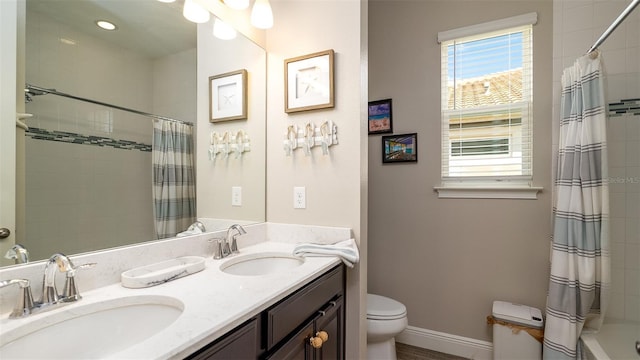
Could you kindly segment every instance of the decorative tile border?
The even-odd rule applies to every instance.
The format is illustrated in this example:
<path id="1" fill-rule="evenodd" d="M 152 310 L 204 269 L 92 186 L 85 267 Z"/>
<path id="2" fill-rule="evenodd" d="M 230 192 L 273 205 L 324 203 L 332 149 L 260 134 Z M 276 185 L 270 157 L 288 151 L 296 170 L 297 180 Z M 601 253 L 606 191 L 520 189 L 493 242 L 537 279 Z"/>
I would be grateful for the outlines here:
<path id="1" fill-rule="evenodd" d="M 640 98 L 635 98 L 633 99 L 623 99 L 618 102 L 609 103 L 609 117 L 621 116 L 626 114 L 635 115 L 640 115 Z"/>
<path id="2" fill-rule="evenodd" d="M 55 141 L 76 144 L 92 145 L 97 146 L 107 146 L 120 149 L 135 150 L 139 150 L 145 152 L 152 152 L 152 146 L 147 144 L 124 140 L 120 140 L 104 137 L 78 134 L 69 132 L 53 131 L 32 127 L 29 128 L 25 135 L 38 140 Z"/>

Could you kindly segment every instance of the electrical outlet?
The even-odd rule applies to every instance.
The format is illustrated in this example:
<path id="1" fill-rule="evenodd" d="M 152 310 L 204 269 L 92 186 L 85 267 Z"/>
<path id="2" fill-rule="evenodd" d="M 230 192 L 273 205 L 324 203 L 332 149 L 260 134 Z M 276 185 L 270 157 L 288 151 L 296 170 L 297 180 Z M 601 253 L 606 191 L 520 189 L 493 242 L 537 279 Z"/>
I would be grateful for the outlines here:
<path id="1" fill-rule="evenodd" d="M 241 206 L 242 204 L 242 188 L 239 186 L 233 186 L 232 188 L 232 192 L 231 197 L 232 197 L 231 201 L 231 205 L 234 206 Z"/>
<path id="2" fill-rule="evenodd" d="M 305 187 L 294 187 L 294 208 L 297 209 L 305 209 L 306 207 L 306 200 Z"/>

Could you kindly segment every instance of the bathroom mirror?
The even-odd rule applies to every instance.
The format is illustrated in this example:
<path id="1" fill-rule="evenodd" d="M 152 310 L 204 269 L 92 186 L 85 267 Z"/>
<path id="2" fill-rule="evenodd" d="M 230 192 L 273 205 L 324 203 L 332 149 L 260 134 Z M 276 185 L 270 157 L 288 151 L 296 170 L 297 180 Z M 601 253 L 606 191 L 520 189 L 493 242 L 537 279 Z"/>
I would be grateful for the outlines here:
<path id="1" fill-rule="evenodd" d="M 205 206 L 198 205 L 198 217 L 214 218 L 221 221 L 208 223 L 207 231 L 225 228 L 231 222 L 252 223 L 265 221 L 264 172 L 265 85 L 255 83 L 266 80 L 266 55 L 263 49 L 239 33 L 236 38 L 219 44 L 233 47 L 234 51 L 201 51 L 197 46 L 205 41 L 209 48 L 218 40 L 181 16 L 183 2 L 165 3 L 154 0 L 56 0 L 26 0 L 25 75 L 27 84 L 72 95 L 68 97 L 30 91 L 26 97 L 25 112 L 34 115 L 25 121 L 29 128 L 26 132 L 23 154 L 16 154 L 24 157 L 25 169 L 23 181 L 25 190 L 23 232 L 18 228 L 16 240 L 29 250 L 31 261 L 41 260 L 58 251 L 70 255 L 155 240 L 151 178 L 151 150 L 153 118 L 81 100 L 86 99 L 192 123 L 197 172 L 203 167 L 202 174 L 198 174 L 198 196 Z M 215 71 L 200 67 L 196 70 L 199 63 L 251 64 L 249 90 L 257 89 L 247 97 L 254 103 L 247 120 L 228 122 L 217 127 L 199 119 L 202 107 L 208 108 L 208 90 L 198 86 L 202 79 L 216 74 L 197 71 Z M 251 127 L 251 148 L 244 162 L 261 160 L 261 172 L 237 181 L 232 174 L 243 159 L 218 159 L 217 163 L 208 160 L 209 133 L 245 130 L 249 123 Z M 224 181 L 232 185 L 241 185 L 246 198 L 251 195 L 251 206 L 231 207 L 231 187 L 214 196 L 204 189 L 217 187 L 214 181 Z M 110 31 L 97 27 L 98 20 L 109 20 L 117 29 Z M 212 39 L 196 39 L 198 33 Z M 258 59 L 239 59 L 256 54 Z M 14 263 L 3 258 L 4 266 Z M 215 172 L 217 177 L 206 175 Z"/>

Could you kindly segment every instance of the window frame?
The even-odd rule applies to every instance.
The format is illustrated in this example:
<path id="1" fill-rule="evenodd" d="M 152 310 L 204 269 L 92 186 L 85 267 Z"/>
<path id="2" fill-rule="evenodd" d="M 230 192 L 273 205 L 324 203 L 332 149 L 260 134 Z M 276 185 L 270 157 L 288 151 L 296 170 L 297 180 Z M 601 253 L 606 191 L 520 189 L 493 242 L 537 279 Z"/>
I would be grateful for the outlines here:
<path id="1" fill-rule="evenodd" d="M 445 152 L 445 143 L 448 152 L 442 154 L 441 173 L 441 185 L 433 188 L 438 192 L 440 198 L 502 198 L 537 199 L 537 194 L 543 188 L 533 186 L 533 141 L 532 137 L 533 83 L 533 26 L 537 21 L 537 13 L 531 13 L 439 33 L 438 40 L 441 44 L 441 61 L 448 61 L 448 55 L 447 44 L 453 41 L 465 42 L 492 37 L 510 32 L 526 30 L 524 34 L 523 43 L 528 42 L 531 46 L 525 46 L 523 57 L 528 56 L 530 60 L 523 63 L 523 76 L 529 79 L 528 93 L 523 94 L 523 101 L 503 105 L 447 110 L 448 100 L 447 71 L 444 70 L 447 63 L 441 65 L 442 70 L 441 89 L 442 93 L 441 106 L 441 124 L 442 128 L 441 149 Z M 525 175 L 493 176 L 445 176 L 445 166 L 449 166 L 451 146 L 451 141 L 448 136 L 451 114 L 460 115 L 495 111 L 500 112 L 500 108 L 512 109 L 521 112 L 521 130 L 529 138 L 529 154 L 522 164 L 530 170 L 525 170 Z M 505 138 L 509 139 L 509 147 L 513 139 L 508 134 Z M 485 139 L 491 141 L 499 139 L 496 137 Z M 512 121 L 507 116 L 506 121 Z"/>

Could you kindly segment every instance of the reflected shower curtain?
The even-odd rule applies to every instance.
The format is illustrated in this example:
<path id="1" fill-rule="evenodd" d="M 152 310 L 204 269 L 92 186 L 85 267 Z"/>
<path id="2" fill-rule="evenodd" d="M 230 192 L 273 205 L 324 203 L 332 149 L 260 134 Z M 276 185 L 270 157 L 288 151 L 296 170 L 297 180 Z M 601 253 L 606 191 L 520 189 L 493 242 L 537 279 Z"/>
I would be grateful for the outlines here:
<path id="1" fill-rule="evenodd" d="M 558 160 L 554 196 L 554 224 L 551 255 L 551 270 L 547 303 L 544 348 L 544 359 L 575 359 L 580 353 L 578 341 L 583 328 L 599 329 L 603 319 L 610 277 L 608 225 L 608 210 L 609 206 L 606 143 L 606 111 L 604 97 L 600 54 L 594 59 L 587 55 L 578 59 L 572 67 L 565 69 L 562 78 L 562 93 Z"/>
<path id="2" fill-rule="evenodd" d="M 152 155 L 153 159 L 153 172 L 152 176 L 153 186 L 154 212 L 156 234 L 158 239 L 172 237 L 188 228 L 196 220 L 196 205 L 193 146 L 193 129 L 191 125 L 170 121 L 154 120 L 153 143 Z"/>

